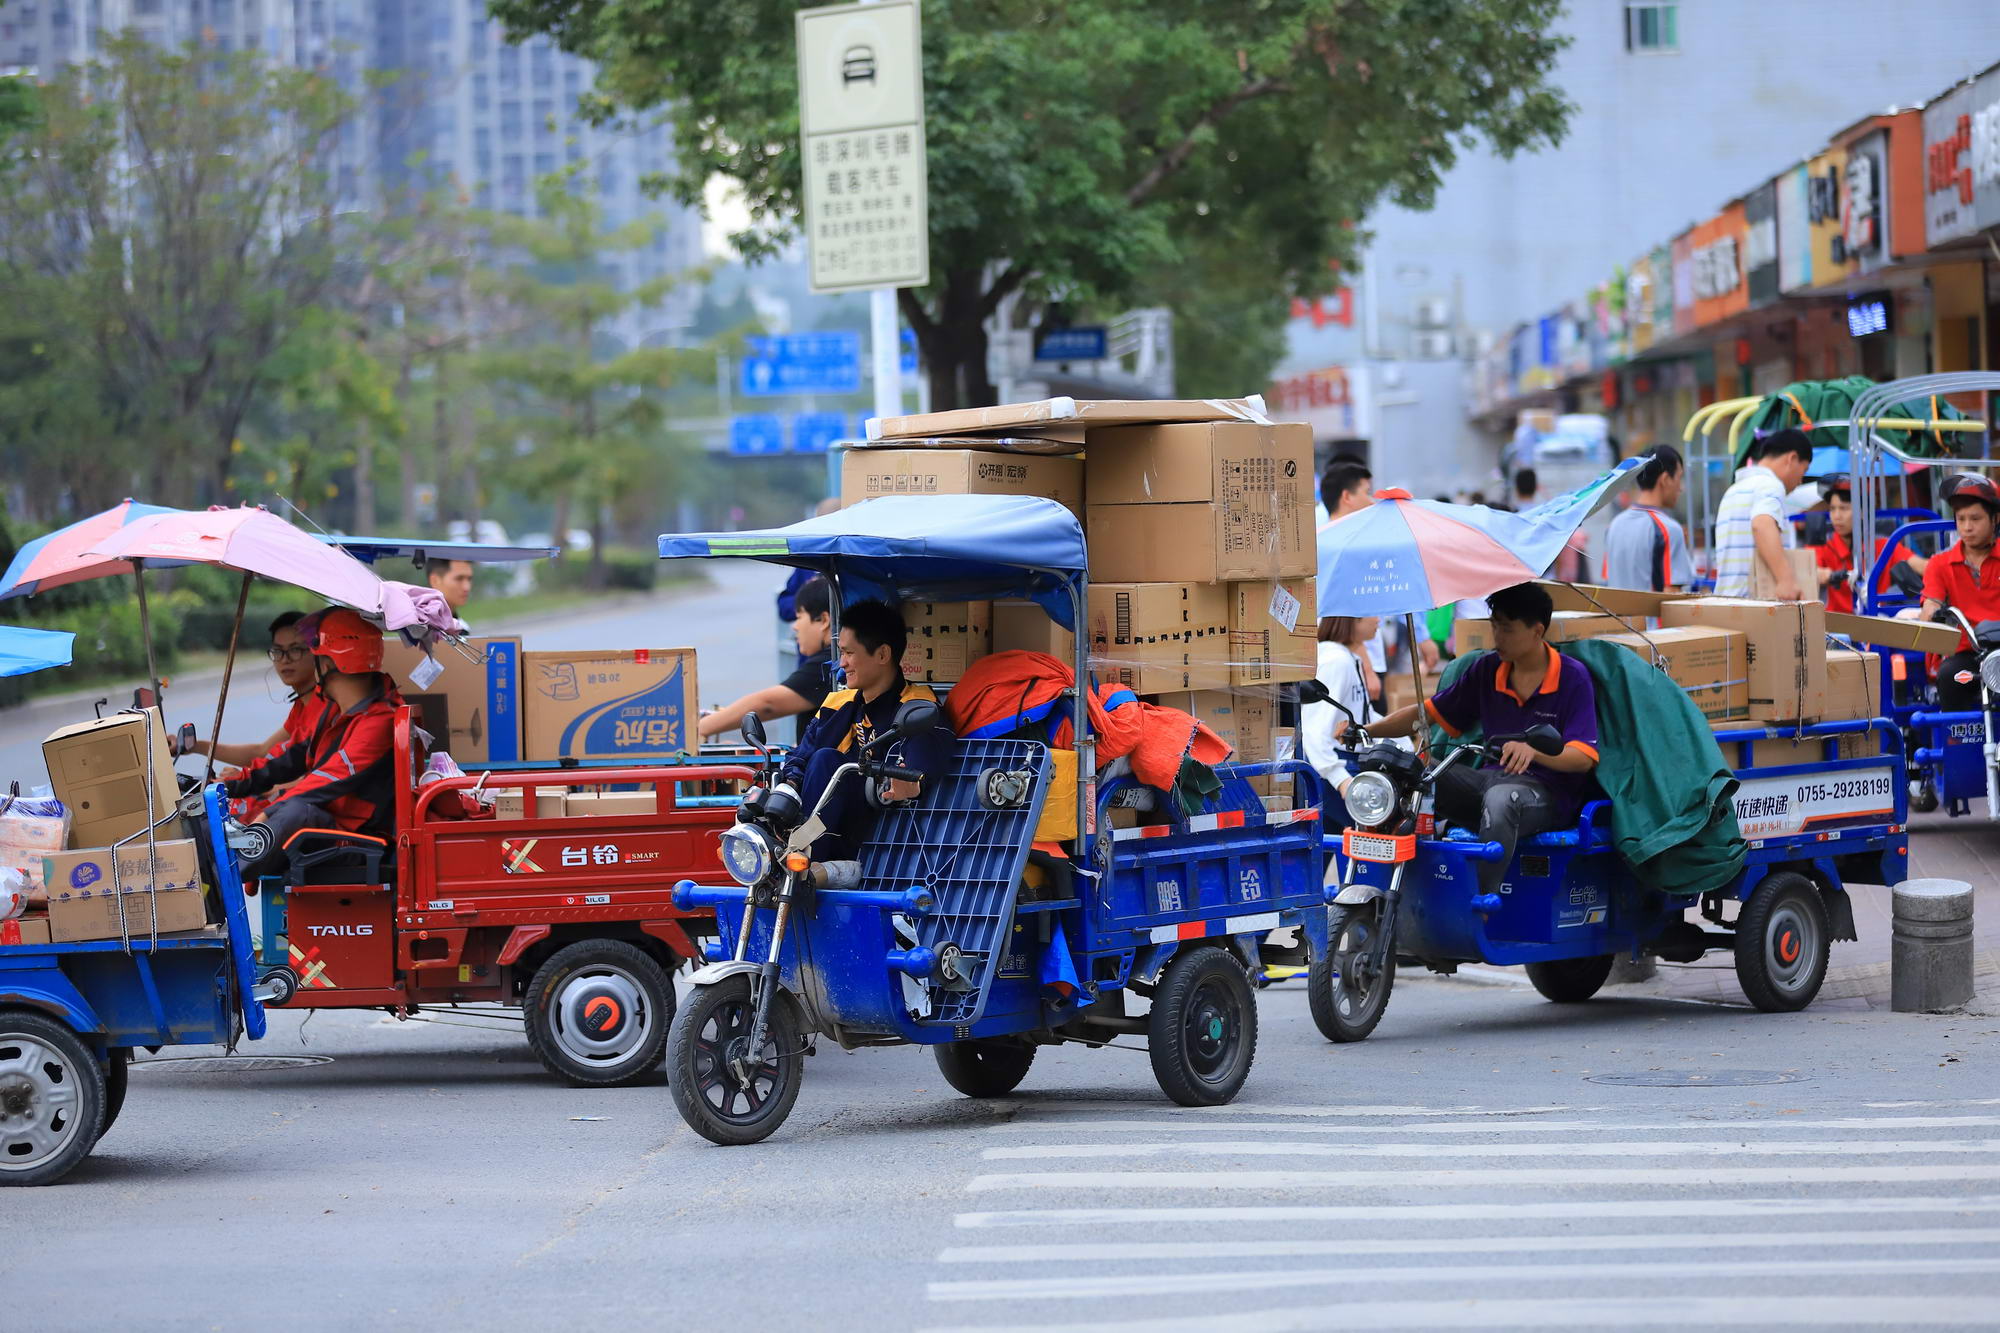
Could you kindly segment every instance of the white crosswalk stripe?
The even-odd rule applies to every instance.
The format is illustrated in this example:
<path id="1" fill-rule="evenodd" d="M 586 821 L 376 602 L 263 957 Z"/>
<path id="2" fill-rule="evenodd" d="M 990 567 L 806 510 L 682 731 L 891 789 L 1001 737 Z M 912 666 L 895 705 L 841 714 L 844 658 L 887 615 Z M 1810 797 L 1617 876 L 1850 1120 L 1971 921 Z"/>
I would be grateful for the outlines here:
<path id="1" fill-rule="evenodd" d="M 1100 1330 L 1307 1329 L 1356 1327 L 1993 1326 L 2000 1298 L 2000 1145 L 1991 1101 L 1816 1106 L 1798 1113 L 1646 1116 L 1587 1107 L 1223 1107 L 1194 1112 L 1123 1102 L 1039 1103 L 989 1130 L 964 1192 L 989 1207 L 959 1212 L 926 1294 L 956 1333 L 1081 1323 Z"/>

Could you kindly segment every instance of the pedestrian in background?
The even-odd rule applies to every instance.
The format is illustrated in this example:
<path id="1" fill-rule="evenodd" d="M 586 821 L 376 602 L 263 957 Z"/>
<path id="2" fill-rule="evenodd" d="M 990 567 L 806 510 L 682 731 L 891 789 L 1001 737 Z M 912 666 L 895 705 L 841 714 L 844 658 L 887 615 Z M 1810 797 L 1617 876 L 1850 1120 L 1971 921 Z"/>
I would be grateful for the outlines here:
<path id="1" fill-rule="evenodd" d="M 1804 596 L 1786 553 L 1797 545 L 1786 497 L 1803 482 L 1813 454 L 1808 435 L 1796 428 L 1788 428 L 1752 445 L 1749 462 L 1740 470 L 1718 506 L 1715 525 L 1716 596 L 1747 598 L 1752 594 L 1755 570 L 1760 563 L 1772 579 L 1777 600 L 1799 601 Z"/>
<path id="2" fill-rule="evenodd" d="M 1613 518 L 1607 527 L 1601 579 L 1606 586 L 1656 592 L 1684 589 L 1692 579 L 1692 563 L 1684 528 L 1671 512 L 1684 494 L 1684 458 L 1669 444 L 1653 449 L 1635 475 L 1636 491 L 1632 504 Z"/>

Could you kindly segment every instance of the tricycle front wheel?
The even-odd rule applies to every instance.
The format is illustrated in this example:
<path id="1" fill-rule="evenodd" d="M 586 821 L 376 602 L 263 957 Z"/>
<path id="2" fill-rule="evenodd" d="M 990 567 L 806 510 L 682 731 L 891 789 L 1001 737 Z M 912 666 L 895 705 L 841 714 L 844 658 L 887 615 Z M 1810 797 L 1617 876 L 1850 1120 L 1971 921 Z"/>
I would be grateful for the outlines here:
<path id="1" fill-rule="evenodd" d="M 1247 1078 L 1256 1051 L 1257 1015 L 1254 996 L 1242 965 L 1222 947 L 1201 946 L 1173 958 L 1154 994 L 1148 1021 L 1149 1054 L 1158 1083 L 1169 1098 L 1183 1106 L 1221 1105 L 1232 1100 Z"/>
<path id="2" fill-rule="evenodd" d="M 88 1155 L 99 1137 L 105 1113 L 105 1079 L 97 1056 L 68 1026 L 39 1014 L 11 1011 L 0 1013 L 0 1184 L 22 1186 L 48 1184 L 63 1177 Z"/>
<path id="3" fill-rule="evenodd" d="M 1001 1038 L 943 1043 L 932 1048 L 940 1073 L 954 1089 L 967 1096 L 984 1098 L 1005 1096 L 1013 1091 L 1026 1076 L 1035 1057 L 1036 1047 L 1024 1041 Z"/>
<path id="4" fill-rule="evenodd" d="M 1395 956 L 1392 946 L 1378 971 L 1372 963 L 1382 924 L 1382 904 L 1380 899 L 1365 904 L 1330 907 L 1328 917 L 1328 947 L 1313 958 L 1308 975 L 1308 1003 L 1314 1022 L 1326 1039 L 1335 1043 L 1360 1042 L 1373 1032 L 1385 1011 L 1395 979 Z"/>
<path id="5" fill-rule="evenodd" d="M 1735 960 L 1739 983 L 1754 1006 L 1766 1012 L 1789 1012 L 1804 1009 L 1816 997 L 1824 981 L 1829 961 L 1831 935 L 1826 907 L 1813 882 L 1791 871 L 1769 875 L 1753 892 L 1740 913 L 1735 931 Z"/>
<path id="6" fill-rule="evenodd" d="M 667 1046 L 670 1086 L 675 1103 L 689 1127 L 714 1143 L 732 1147 L 762 1141 L 782 1126 L 799 1094 L 803 1070 L 803 1037 L 792 1003 L 781 993 L 773 997 L 762 1047 L 753 1058 L 747 1049 L 754 1015 L 750 978 L 740 974 L 695 989 L 676 1015 Z"/>

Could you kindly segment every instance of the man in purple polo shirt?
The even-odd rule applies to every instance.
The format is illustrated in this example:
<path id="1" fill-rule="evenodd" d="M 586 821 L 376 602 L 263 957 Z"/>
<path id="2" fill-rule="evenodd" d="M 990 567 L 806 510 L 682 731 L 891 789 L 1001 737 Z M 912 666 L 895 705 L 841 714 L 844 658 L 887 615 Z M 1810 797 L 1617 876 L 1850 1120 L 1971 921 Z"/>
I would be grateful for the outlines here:
<path id="1" fill-rule="evenodd" d="M 1520 838 L 1573 824 L 1588 796 L 1598 758 L 1594 687 L 1586 668 L 1573 659 L 1566 659 L 1545 641 L 1554 610 L 1548 592 L 1533 584 L 1520 584 L 1488 597 L 1495 650 L 1481 655 L 1454 682 L 1422 705 L 1429 718 L 1454 737 L 1476 724 L 1486 736 L 1517 734 L 1542 724 L 1553 725 L 1565 742 L 1557 755 L 1541 755 L 1519 740 L 1505 745 L 1496 767 L 1474 769 L 1462 763 L 1444 772 L 1436 790 L 1437 813 L 1506 847 L 1505 859 L 1478 864 L 1481 892 L 1496 893 L 1505 876 Z M 1418 722 L 1418 707 L 1411 704 L 1367 729 L 1376 737 L 1409 735 Z"/>

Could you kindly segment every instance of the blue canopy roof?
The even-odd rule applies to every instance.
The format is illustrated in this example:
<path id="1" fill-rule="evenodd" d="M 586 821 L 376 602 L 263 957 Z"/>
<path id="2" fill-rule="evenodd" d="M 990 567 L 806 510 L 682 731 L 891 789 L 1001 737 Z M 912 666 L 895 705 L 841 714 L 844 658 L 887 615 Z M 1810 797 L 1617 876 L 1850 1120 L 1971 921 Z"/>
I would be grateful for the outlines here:
<path id="1" fill-rule="evenodd" d="M 1037 601 L 1065 628 L 1075 629 L 1068 587 L 1082 580 L 1088 565 L 1083 533 L 1074 513 L 1055 501 L 1040 498 L 975 495 L 881 497 L 782 528 L 732 533 L 666 534 L 658 539 L 662 559 L 747 558 L 838 575 L 846 601 L 861 595 L 917 600 L 954 600 L 1020 597 Z"/>
<path id="2" fill-rule="evenodd" d="M 390 538 L 321 533 L 316 535 L 325 543 L 339 547 L 363 562 L 372 565 L 382 559 L 407 558 L 419 564 L 428 559 L 459 560 L 477 563 L 506 563 L 552 558 L 558 553 L 556 548 L 413 538 Z"/>

